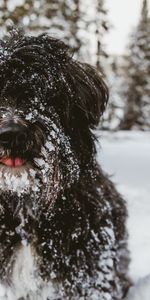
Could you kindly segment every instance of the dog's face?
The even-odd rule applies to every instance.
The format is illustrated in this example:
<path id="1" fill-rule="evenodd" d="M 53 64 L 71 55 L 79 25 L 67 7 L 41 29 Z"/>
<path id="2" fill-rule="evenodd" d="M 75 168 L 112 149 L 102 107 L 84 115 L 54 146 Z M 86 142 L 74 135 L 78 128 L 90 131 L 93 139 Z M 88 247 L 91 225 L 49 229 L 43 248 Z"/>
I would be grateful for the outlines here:
<path id="1" fill-rule="evenodd" d="M 31 37 L 27 37 L 16 34 L 11 37 L 9 41 L 1 42 L 0 47 L 0 183 L 1 195 L 5 195 L 5 199 L 11 196 L 16 199 L 12 207 L 14 213 L 23 205 L 27 205 L 31 215 L 35 215 L 38 204 L 42 205 L 47 203 L 47 207 L 53 207 L 59 194 L 78 180 L 79 176 L 79 170 L 83 159 L 82 150 L 89 151 L 89 156 L 91 151 L 90 138 L 90 129 L 97 125 L 101 114 L 102 114 L 107 100 L 107 90 L 105 85 L 101 78 L 94 69 L 87 65 L 83 65 L 76 62 L 69 56 L 67 47 L 61 42 L 47 36 Z"/>

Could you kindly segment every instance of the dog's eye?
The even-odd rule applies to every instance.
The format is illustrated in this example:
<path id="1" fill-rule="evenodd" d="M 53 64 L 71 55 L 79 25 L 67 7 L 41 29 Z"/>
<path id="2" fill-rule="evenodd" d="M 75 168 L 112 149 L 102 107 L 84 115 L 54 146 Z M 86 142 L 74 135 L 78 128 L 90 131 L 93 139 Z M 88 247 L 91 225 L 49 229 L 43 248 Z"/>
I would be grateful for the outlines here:
<path id="1" fill-rule="evenodd" d="M 6 108 L 2 107 L 0 107 L 0 112 L 3 113 L 6 111 Z"/>
<path id="2" fill-rule="evenodd" d="M 7 111 L 7 108 L 3 107 L 0 107 L 0 116 L 5 115 L 3 114 L 7 113 L 8 109 Z"/>

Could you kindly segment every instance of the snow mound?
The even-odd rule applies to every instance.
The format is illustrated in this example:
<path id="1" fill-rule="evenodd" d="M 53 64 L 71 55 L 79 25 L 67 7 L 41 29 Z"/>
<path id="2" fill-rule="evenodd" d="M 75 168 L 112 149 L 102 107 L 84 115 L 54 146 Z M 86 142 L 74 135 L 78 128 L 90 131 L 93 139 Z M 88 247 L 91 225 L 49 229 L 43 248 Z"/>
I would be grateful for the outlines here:
<path id="1" fill-rule="evenodd" d="M 102 146 L 97 148 L 97 158 L 103 168 L 111 177 L 111 178 L 116 184 L 117 188 L 126 200 L 127 202 L 129 218 L 128 219 L 129 247 L 131 260 L 129 273 L 134 283 L 136 283 L 140 278 L 144 278 L 150 274 L 150 231 L 148 230 L 150 227 L 150 187 L 149 183 L 150 173 L 150 132 L 131 131 L 109 132 L 104 132 L 100 132 L 100 145 Z"/>
<path id="2" fill-rule="evenodd" d="M 136 285 L 130 289 L 130 290 L 126 299 L 124 300 L 149 300 L 150 298 L 150 275 L 138 281 Z"/>

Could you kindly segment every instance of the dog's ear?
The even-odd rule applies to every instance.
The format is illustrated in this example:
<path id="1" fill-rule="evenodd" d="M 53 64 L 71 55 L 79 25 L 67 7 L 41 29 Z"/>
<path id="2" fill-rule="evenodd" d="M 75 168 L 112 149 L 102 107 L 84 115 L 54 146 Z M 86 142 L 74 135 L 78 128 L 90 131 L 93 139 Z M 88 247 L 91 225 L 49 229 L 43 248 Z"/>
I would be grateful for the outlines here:
<path id="1" fill-rule="evenodd" d="M 87 64 L 75 62 L 71 62 L 69 69 L 73 85 L 74 95 L 75 101 L 75 105 L 74 109 L 76 110 L 77 121 L 85 123 L 91 128 L 95 128 L 98 124 L 101 117 L 105 109 L 106 105 L 108 101 L 108 89 L 103 79 L 103 75 L 99 72 L 93 67 Z"/>

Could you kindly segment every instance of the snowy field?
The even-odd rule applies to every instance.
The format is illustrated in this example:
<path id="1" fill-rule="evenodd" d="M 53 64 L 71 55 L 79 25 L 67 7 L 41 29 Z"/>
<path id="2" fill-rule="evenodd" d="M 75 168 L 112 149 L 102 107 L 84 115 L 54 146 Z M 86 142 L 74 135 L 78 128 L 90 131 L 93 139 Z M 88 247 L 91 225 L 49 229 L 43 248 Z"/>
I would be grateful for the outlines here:
<path id="1" fill-rule="evenodd" d="M 106 172 L 110 175 L 112 175 L 112 180 L 116 183 L 117 188 L 127 201 L 129 217 L 128 220 L 129 242 L 129 247 L 131 255 L 130 276 L 135 283 L 140 279 L 150 275 L 150 133 L 142 132 L 122 132 L 112 133 L 102 132 L 100 135 L 100 147 L 98 147 L 98 159 Z M 149 281 L 149 296 L 144 298 L 142 300 L 150 299 L 150 279 Z M 141 299 L 139 295 L 136 299 Z"/>

